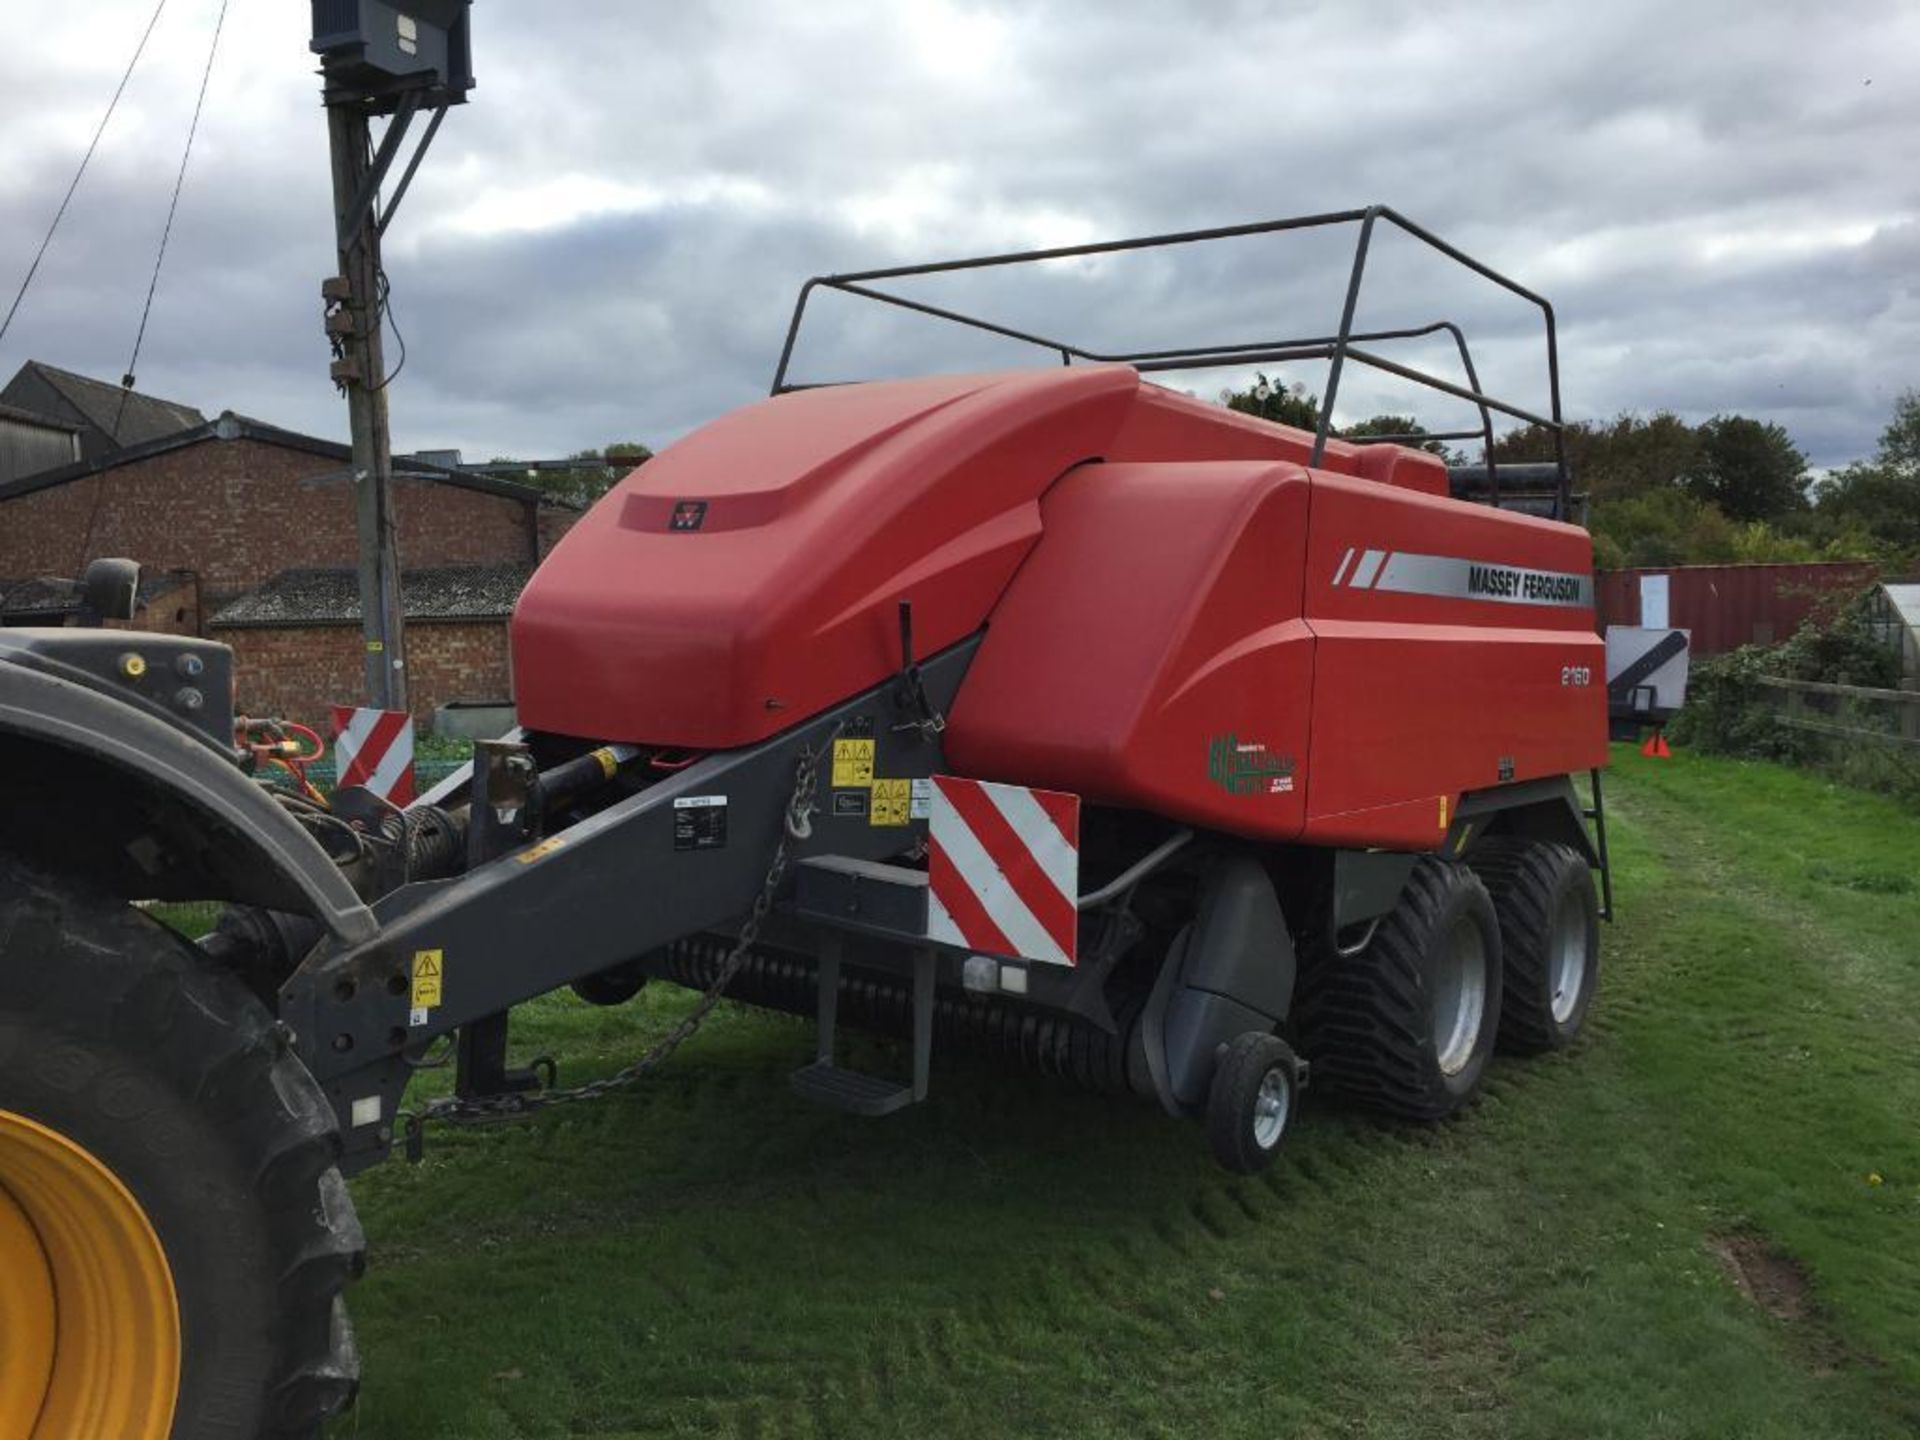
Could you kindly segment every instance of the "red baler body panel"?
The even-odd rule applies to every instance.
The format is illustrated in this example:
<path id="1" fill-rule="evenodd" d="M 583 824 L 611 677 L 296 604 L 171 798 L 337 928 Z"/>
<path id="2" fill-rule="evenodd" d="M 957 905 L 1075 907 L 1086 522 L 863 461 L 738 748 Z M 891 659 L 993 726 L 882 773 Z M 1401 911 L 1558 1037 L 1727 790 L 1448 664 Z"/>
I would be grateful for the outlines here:
<path id="1" fill-rule="evenodd" d="M 986 629 L 943 736 L 948 767 L 979 779 L 1055 788 L 1237 834 L 1339 846 L 1429 849 L 1440 844 L 1461 793 L 1606 763 L 1603 645 L 1593 630 L 1590 538 L 1578 528 L 1448 498 L 1445 466 L 1420 451 L 1330 443 L 1321 468 L 1308 468 L 1312 437 L 1141 384 L 1122 366 L 839 387 L 787 395 L 728 416 L 670 448 L 622 483 L 562 541 L 524 594 L 512 628 L 519 708 L 526 727 L 601 739 L 714 749 L 755 742 L 883 680 L 899 668 L 898 601 L 910 600 L 921 655 Z M 671 528 L 687 501 L 702 504 L 698 529 Z"/>
<path id="2" fill-rule="evenodd" d="M 1039 498 L 1066 469 L 1102 451 L 1139 386 L 1130 369 L 1105 367 L 1061 372 L 925 379 L 794 392 L 736 411 L 691 434 L 627 477 L 561 540 L 520 597 L 511 630 L 520 723 L 533 729 L 612 740 L 715 749 L 754 743 L 880 682 L 900 668 L 898 599 L 911 599 L 916 649 L 929 654 L 977 631 L 1039 533 Z M 672 529 L 681 505 L 702 505 L 698 529 Z"/>
<path id="3" fill-rule="evenodd" d="M 1457 500 L 1394 493 L 1344 476 L 1317 474 L 1307 561 L 1306 618 L 1316 635 L 1313 740 L 1308 769 L 1309 842 L 1422 848 L 1439 843 L 1448 824 L 1440 802 L 1502 782 L 1582 771 L 1607 764 L 1604 643 L 1593 630 L 1590 537 L 1579 528 Z M 1584 578 L 1584 604 L 1530 603 L 1525 594 L 1499 595 L 1500 576 L 1527 572 Z M 1462 561 L 1491 569 L 1492 595 L 1439 594 L 1472 573 L 1437 561 Z M 1381 555 L 1369 586 L 1361 583 L 1370 550 Z"/>
<path id="4" fill-rule="evenodd" d="M 1310 482 L 1305 468 L 1281 460 L 1085 465 L 1061 481 L 1043 504 L 1045 536 L 1003 599 L 969 670 L 944 738 L 948 762 L 963 774 L 1073 791 L 1098 802 L 1148 809 L 1226 831 L 1296 835 L 1304 822 L 1306 793 L 1295 773 L 1308 751 L 1314 637 L 1300 616 Z M 1215 746 L 1235 746 L 1236 782 L 1222 785 Z"/>

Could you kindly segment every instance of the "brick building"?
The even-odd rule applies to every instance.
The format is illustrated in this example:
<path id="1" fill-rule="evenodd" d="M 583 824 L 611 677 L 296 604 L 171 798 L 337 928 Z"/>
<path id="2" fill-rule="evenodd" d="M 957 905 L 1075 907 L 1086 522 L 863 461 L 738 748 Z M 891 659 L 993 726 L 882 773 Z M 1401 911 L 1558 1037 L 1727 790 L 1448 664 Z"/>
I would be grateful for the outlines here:
<path id="1" fill-rule="evenodd" d="M 205 635 L 235 646 L 241 709 L 314 722 L 333 704 L 363 695 L 356 567 L 358 548 L 349 447 L 227 413 L 216 419 L 0 485 L 0 623 L 46 623 L 71 602 L 40 577 L 77 575 L 90 557 L 121 554 L 141 562 L 140 612 L 133 628 Z M 396 458 L 394 507 L 403 578 L 410 702 L 421 721 L 448 701 L 496 701 L 511 695 L 505 624 L 526 576 L 579 513 L 539 489 L 492 477 Z"/>

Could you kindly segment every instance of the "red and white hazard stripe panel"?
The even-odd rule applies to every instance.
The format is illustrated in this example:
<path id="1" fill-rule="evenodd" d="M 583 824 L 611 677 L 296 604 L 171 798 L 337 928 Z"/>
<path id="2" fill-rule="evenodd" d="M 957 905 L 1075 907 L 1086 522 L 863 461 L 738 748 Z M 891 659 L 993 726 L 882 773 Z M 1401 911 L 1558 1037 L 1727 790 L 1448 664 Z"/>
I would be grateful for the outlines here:
<path id="1" fill-rule="evenodd" d="M 363 707 L 334 706 L 336 782 L 339 786 L 360 785 L 396 805 L 408 805 L 415 797 L 413 731 L 410 714 Z"/>
<path id="2" fill-rule="evenodd" d="M 1072 966 L 1076 957 L 1080 798 L 1072 794 L 935 775 L 929 804 L 929 938 L 983 953 Z"/>

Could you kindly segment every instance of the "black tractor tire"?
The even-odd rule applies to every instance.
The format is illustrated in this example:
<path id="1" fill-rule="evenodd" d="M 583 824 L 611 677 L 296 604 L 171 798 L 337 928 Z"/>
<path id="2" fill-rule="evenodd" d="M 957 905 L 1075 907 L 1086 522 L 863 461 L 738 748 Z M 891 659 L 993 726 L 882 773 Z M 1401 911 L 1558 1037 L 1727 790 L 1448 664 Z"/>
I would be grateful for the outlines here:
<path id="1" fill-rule="evenodd" d="M 1501 1049 L 1516 1054 L 1538 1054 L 1565 1048 L 1578 1036 L 1591 1006 L 1599 976 L 1598 907 L 1592 872 L 1585 857 L 1568 845 L 1505 836 L 1489 838 L 1474 849 L 1468 861 L 1490 893 L 1501 925 L 1504 989 L 1498 1040 Z"/>
<path id="2" fill-rule="evenodd" d="M 1297 1111 L 1303 1071 L 1299 1061 L 1289 1045 L 1270 1033 L 1248 1032 L 1223 1045 L 1210 1087 L 1205 1120 L 1208 1137 L 1215 1158 L 1225 1169 L 1242 1174 L 1256 1174 L 1274 1162 Z"/>
<path id="3" fill-rule="evenodd" d="M 0 854 L 0 1108 L 37 1123 L 87 1152 L 131 1192 L 164 1252 L 178 1304 L 181 1348 L 172 1440 L 307 1440 L 353 1402 L 359 1364 L 342 1292 L 364 1267 L 365 1241 L 336 1162 L 340 1143 L 333 1109 L 266 1009 L 240 980 L 215 968 L 196 947 L 126 903 Z"/>
<path id="4" fill-rule="evenodd" d="M 1326 941 L 1317 946 L 1304 976 L 1296 1011 L 1301 1041 L 1319 1087 L 1404 1119 L 1431 1122 L 1457 1113 L 1476 1097 L 1495 1044 L 1502 1000 L 1500 934 L 1494 906 L 1483 884 L 1467 867 L 1426 855 L 1416 863 L 1393 910 L 1381 919 L 1363 951 L 1343 956 Z M 1449 979 L 1474 967 L 1455 947 L 1478 953 L 1478 1014 L 1454 997 L 1467 992 Z M 1441 1014 L 1449 1017 L 1444 1042 L 1436 1033 Z"/>

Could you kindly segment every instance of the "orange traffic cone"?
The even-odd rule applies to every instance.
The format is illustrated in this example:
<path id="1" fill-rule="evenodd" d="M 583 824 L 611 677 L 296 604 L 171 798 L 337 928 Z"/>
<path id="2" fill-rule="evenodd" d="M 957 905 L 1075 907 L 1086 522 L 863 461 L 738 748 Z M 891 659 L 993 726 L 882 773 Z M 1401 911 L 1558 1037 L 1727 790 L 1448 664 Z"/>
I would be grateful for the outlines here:
<path id="1" fill-rule="evenodd" d="M 1649 758 L 1671 758 L 1671 751 L 1661 730 L 1656 729 L 1639 749 L 1642 755 Z"/>

